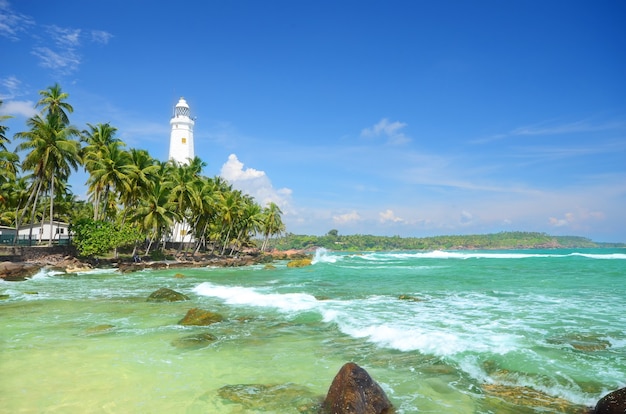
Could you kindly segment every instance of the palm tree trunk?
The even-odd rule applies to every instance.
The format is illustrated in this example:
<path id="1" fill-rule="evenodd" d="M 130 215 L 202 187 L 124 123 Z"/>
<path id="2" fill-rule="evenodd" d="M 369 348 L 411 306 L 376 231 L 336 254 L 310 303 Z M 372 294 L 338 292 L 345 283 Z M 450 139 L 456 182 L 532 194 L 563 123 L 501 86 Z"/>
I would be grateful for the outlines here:
<path id="1" fill-rule="evenodd" d="M 31 219 L 30 223 L 31 225 L 29 233 L 29 246 L 32 242 L 32 231 L 35 218 L 35 214 L 37 206 L 38 201 L 38 197 L 39 195 L 42 182 L 40 179 L 37 187 L 37 191 L 35 197 L 34 203 L 32 209 L 31 215 Z"/>
<path id="2" fill-rule="evenodd" d="M 30 195 L 18 220 L 16 220 L 16 231 L 13 244 L 16 245 L 17 243 L 18 238 L 19 234 L 19 228 L 22 222 L 27 211 L 28 206 L 31 202 L 35 196 L 35 195 L 38 190 L 34 185 Z M 17 211 L 16 213 L 16 218 L 17 216 Z"/>
<path id="3" fill-rule="evenodd" d="M 54 174 L 51 174 L 51 178 L 50 183 L 51 181 L 50 194 L 50 235 L 48 243 L 48 247 L 52 246 L 53 232 L 53 216 L 54 194 Z"/>

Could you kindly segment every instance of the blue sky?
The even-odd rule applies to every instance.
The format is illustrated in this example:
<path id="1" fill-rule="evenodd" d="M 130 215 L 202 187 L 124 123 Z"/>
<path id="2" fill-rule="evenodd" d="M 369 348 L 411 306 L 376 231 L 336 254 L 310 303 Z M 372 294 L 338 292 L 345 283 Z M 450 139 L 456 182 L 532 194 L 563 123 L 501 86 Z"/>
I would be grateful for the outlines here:
<path id="1" fill-rule="evenodd" d="M 76 108 L 70 122 L 82 129 L 89 123 L 111 123 L 129 147 L 147 149 L 154 158 L 167 159 L 170 118 L 178 98 L 184 96 L 196 118 L 195 130 L 196 155 L 206 162 L 205 176 L 221 175 L 262 203 L 271 200 L 280 205 L 289 233 L 321 235 L 334 228 L 340 233 L 412 236 L 486 233 L 515 230 L 586 236 L 599 241 L 626 241 L 626 3 L 619 1 L 331 1 L 327 0 L 209 1 L 83 1 L 0 0 L 0 112 L 15 116 L 8 123 L 10 136 L 24 129 L 40 91 L 57 82 L 70 94 L 69 102 Z M 79 172 L 71 180 L 73 191 L 83 197 L 85 175 Z"/>

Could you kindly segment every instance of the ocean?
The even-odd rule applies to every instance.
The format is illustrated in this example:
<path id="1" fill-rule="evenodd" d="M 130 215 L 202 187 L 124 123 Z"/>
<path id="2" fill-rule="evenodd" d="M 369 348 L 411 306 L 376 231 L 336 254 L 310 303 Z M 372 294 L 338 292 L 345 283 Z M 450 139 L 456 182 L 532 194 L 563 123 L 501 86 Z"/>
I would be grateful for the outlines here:
<path id="1" fill-rule="evenodd" d="M 0 282 L 0 413 L 315 413 L 337 372 L 346 361 L 359 364 L 379 383 L 399 413 L 580 413 L 610 391 L 626 386 L 626 251 L 622 249 L 394 252 L 339 253 L 318 249 L 310 267 L 288 268 L 285 261 L 246 267 L 148 270 L 125 274 L 103 269 L 69 275 L 43 271 L 25 282 Z M 222 314 L 223 321 L 204 327 L 177 324 L 192 307 Z M 191 297 L 189 301 L 166 303 L 147 302 L 148 295 L 164 286 Z"/>

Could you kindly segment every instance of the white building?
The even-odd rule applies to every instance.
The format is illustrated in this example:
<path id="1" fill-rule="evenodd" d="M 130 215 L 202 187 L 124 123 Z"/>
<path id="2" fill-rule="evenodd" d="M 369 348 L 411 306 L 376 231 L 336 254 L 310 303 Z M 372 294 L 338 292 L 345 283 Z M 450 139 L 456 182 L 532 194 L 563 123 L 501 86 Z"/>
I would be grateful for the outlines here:
<path id="1" fill-rule="evenodd" d="M 195 156 L 193 129 L 195 122 L 190 113 L 190 109 L 185 99 L 181 97 L 176 105 L 174 109 L 174 114 L 170 121 L 171 131 L 170 136 L 169 159 L 175 161 L 179 164 L 183 164 L 188 165 Z M 172 236 L 171 241 L 176 242 L 193 242 L 192 234 L 188 234 L 190 227 L 187 222 L 176 222 L 172 229 Z"/>
<path id="2" fill-rule="evenodd" d="M 46 242 L 50 240 L 61 242 L 69 240 L 69 224 L 67 223 L 57 221 L 53 221 L 51 226 L 50 221 L 44 221 L 43 223 L 39 222 L 39 223 L 24 225 L 19 227 L 18 234 L 18 240 L 31 240 L 32 243 Z"/>

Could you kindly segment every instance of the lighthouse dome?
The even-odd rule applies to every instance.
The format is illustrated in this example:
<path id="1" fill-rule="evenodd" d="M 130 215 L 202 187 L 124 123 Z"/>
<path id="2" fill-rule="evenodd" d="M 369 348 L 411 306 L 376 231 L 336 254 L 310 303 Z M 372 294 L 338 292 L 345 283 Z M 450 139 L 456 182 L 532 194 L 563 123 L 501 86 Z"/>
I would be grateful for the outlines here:
<path id="1" fill-rule="evenodd" d="M 175 107 L 175 117 L 184 116 L 190 117 L 190 110 L 188 105 L 186 101 L 182 96 Z"/>

